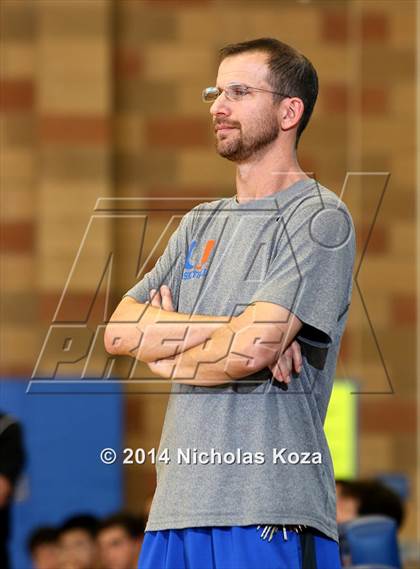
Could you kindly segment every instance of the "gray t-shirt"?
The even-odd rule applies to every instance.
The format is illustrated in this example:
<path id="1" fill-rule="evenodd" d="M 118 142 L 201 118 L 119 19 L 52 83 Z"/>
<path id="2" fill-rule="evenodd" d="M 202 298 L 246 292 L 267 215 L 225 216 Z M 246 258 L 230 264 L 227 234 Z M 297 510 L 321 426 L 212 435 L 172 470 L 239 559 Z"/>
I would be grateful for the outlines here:
<path id="1" fill-rule="evenodd" d="M 233 197 L 200 204 L 185 215 L 154 268 L 126 294 L 141 302 L 147 301 L 149 290 L 166 283 L 171 288 L 177 311 L 190 314 L 239 315 L 251 302 L 264 301 L 279 304 L 293 312 L 304 323 L 298 336 L 303 356 L 303 369 L 288 386 L 275 380 L 268 368 L 242 379 L 215 387 L 172 384 L 159 449 L 171 462 L 156 462 L 157 485 L 146 530 L 208 526 L 267 524 L 301 524 L 312 526 L 337 541 L 335 489 L 333 466 L 323 427 L 331 392 L 337 357 L 351 298 L 355 242 L 354 226 L 348 208 L 334 193 L 312 180 L 302 180 L 268 197 L 241 203 Z"/>

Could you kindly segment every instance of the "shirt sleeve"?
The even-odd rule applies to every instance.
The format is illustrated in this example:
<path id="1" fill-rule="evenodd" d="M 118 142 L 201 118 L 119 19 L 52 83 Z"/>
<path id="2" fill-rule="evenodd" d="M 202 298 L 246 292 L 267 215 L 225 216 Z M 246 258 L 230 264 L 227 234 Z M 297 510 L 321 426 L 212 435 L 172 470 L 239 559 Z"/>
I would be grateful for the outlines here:
<path id="1" fill-rule="evenodd" d="M 251 301 L 265 301 L 279 304 L 297 316 L 304 324 L 298 336 L 328 345 L 331 343 L 339 318 L 346 312 L 350 302 L 355 248 L 355 234 L 352 220 L 347 208 L 338 198 L 330 203 L 311 198 L 301 203 L 292 213 L 279 219 L 279 237 L 263 284 L 254 294 Z"/>
<path id="2" fill-rule="evenodd" d="M 178 307 L 179 292 L 188 244 L 188 239 L 193 209 L 183 216 L 179 225 L 171 236 L 163 253 L 159 258 L 152 270 L 148 272 L 131 288 L 122 297 L 129 296 L 144 304 L 149 298 L 149 291 L 152 289 L 158 289 L 161 285 L 165 284 L 169 286 L 171 290 L 174 306 Z"/>

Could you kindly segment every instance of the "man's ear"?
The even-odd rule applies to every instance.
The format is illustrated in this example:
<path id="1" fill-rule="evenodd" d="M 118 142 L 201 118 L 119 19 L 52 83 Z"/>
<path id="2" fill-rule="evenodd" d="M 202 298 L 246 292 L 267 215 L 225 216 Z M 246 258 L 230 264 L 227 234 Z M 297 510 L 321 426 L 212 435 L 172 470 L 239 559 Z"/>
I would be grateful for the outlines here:
<path id="1" fill-rule="evenodd" d="M 299 122 L 303 114 L 304 110 L 304 106 L 303 102 L 300 98 L 296 97 L 291 97 L 293 98 L 288 98 L 283 101 L 280 106 L 280 114 L 281 126 L 283 130 L 289 130 L 295 127 Z"/>

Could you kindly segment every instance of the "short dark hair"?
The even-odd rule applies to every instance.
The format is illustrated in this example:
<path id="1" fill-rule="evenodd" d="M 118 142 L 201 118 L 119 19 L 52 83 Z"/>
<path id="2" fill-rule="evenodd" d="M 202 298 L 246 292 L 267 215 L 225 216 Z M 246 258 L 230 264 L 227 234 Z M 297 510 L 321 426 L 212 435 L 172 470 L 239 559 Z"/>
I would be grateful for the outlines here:
<path id="1" fill-rule="evenodd" d="M 304 111 L 297 128 L 296 139 L 296 147 L 303 131 L 307 125 L 312 114 L 318 94 L 318 78 L 316 70 L 308 58 L 289 45 L 273 38 L 260 38 L 228 45 L 219 50 L 220 62 L 227 57 L 247 52 L 261 52 L 269 54 L 267 62 L 269 70 L 268 81 L 274 91 L 283 93 L 302 99 L 304 106 Z M 275 103 L 280 102 L 284 97 L 280 95 L 272 95 Z"/>
<path id="2" fill-rule="evenodd" d="M 96 537 L 98 526 L 98 520 L 95 516 L 88 514 L 84 514 L 71 517 L 66 520 L 59 529 L 59 536 L 68 531 L 77 530 L 81 530 L 87 532 L 92 538 Z"/>
<path id="3" fill-rule="evenodd" d="M 395 519 L 398 528 L 401 527 L 404 517 L 404 507 L 401 498 L 392 490 L 378 480 L 368 480 L 360 482 L 359 491 L 361 499 L 359 510 L 359 515 L 367 515 L 380 514 L 388 516 Z"/>
<path id="4" fill-rule="evenodd" d="M 43 545 L 55 544 L 57 541 L 58 533 L 56 529 L 52 527 L 48 526 L 43 526 L 34 530 L 30 535 L 28 539 L 27 546 L 31 555 L 39 547 Z"/>
<path id="5" fill-rule="evenodd" d="M 343 496 L 353 498 L 358 501 L 358 515 L 384 515 L 393 518 L 396 522 L 398 528 L 400 528 L 404 519 L 404 506 L 402 500 L 395 492 L 378 480 L 356 480 L 352 481 L 346 480 L 336 480 L 336 484 L 340 485 Z"/>
<path id="6" fill-rule="evenodd" d="M 136 516 L 128 513 L 120 512 L 103 519 L 100 523 L 98 529 L 98 534 L 104 530 L 116 527 L 121 527 L 132 539 L 137 539 L 143 535 L 145 527 L 144 520 L 140 516 Z"/>

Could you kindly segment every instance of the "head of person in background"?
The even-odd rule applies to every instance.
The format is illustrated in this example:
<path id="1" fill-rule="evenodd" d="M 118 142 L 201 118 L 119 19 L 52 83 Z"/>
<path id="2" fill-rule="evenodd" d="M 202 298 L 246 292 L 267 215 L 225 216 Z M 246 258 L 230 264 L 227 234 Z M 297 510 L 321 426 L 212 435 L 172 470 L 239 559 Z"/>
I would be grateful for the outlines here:
<path id="1" fill-rule="evenodd" d="M 133 515 L 124 513 L 119 513 L 104 519 L 99 526 L 97 537 L 101 561 L 103 569 L 137 569 L 138 560 L 144 534 L 144 523 L 142 519 Z"/>
<path id="2" fill-rule="evenodd" d="M 357 483 L 355 481 L 343 480 L 336 480 L 336 493 L 337 523 L 340 524 L 346 523 L 358 517 L 358 513 L 360 504 L 360 500 Z"/>
<path id="3" fill-rule="evenodd" d="M 91 515 L 79 515 L 67 519 L 59 529 L 59 536 L 58 540 L 60 548 L 60 569 L 94 569 L 98 567 L 98 553 L 96 539 L 98 524 L 97 518 Z"/>
<path id="4" fill-rule="evenodd" d="M 28 540 L 28 547 L 33 565 L 35 569 L 58 569 L 59 565 L 58 531 L 54 528 L 45 526 L 46 527 L 41 527 L 32 532 Z"/>
<path id="5" fill-rule="evenodd" d="M 391 489 L 378 480 L 357 480 L 353 481 L 343 480 L 336 480 L 337 498 L 337 523 L 342 524 L 351 521 L 357 517 L 368 515 L 383 515 L 395 519 L 398 530 L 401 526 L 404 518 L 404 507 L 401 498 Z"/>

